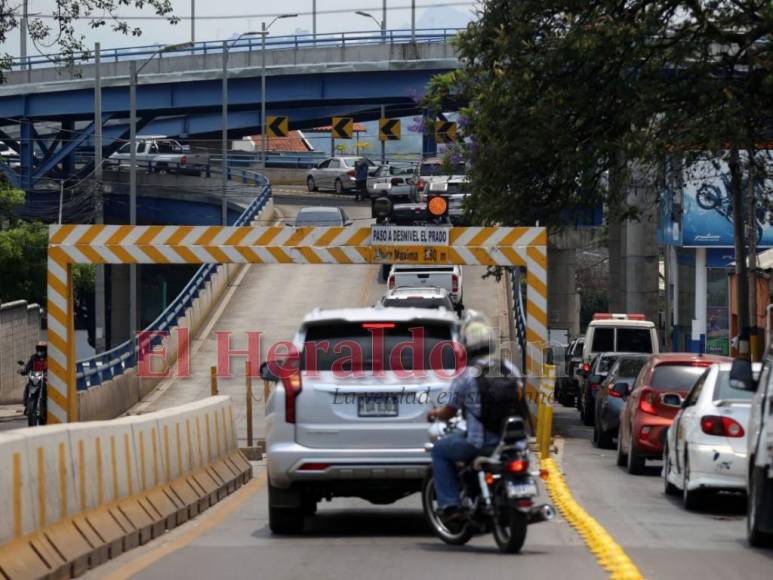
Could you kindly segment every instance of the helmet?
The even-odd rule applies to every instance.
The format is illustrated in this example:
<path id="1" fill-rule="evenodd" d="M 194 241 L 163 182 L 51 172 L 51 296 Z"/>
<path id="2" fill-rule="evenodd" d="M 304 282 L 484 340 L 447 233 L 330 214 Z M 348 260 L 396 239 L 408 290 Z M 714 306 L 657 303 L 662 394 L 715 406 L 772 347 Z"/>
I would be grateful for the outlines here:
<path id="1" fill-rule="evenodd" d="M 47 354 L 47 342 L 42 340 L 37 342 L 35 349 L 37 355 L 44 356 Z"/>
<path id="2" fill-rule="evenodd" d="M 463 337 L 468 359 L 478 356 L 489 354 L 495 352 L 495 336 L 491 325 L 487 317 L 481 313 L 470 311 L 466 317 L 463 329 Z"/>

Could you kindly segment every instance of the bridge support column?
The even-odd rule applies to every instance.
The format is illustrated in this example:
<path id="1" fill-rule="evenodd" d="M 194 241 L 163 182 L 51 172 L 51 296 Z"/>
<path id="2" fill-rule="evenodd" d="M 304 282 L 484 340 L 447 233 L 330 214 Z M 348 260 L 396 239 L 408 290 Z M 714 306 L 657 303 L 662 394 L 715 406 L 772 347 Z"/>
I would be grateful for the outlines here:
<path id="1" fill-rule="evenodd" d="M 571 337 L 578 335 L 580 330 L 579 317 L 579 297 L 576 287 L 576 249 L 559 249 L 548 246 L 548 324 L 551 329 L 566 329 Z"/>

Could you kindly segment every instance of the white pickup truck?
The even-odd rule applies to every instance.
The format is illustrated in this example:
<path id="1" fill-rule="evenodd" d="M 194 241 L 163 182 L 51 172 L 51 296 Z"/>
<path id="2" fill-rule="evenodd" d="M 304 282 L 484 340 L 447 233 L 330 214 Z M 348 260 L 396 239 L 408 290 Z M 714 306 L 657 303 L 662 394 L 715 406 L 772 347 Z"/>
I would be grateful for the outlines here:
<path id="1" fill-rule="evenodd" d="M 456 265 L 393 265 L 387 278 L 388 289 L 404 287 L 434 287 L 446 289 L 452 302 L 459 313 L 464 309 L 463 300 L 462 270 L 460 266 Z"/>
<path id="2" fill-rule="evenodd" d="M 209 162 L 208 155 L 191 153 L 189 146 L 183 145 L 176 140 L 167 138 L 143 137 L 136 140 L 136 158 L 138 166 L 147 167 L 149 171 L 159 173 L 174 173 L 199 174 L 205 169 Z M 131 152 L 130 143 L 126 143 L 117 151 L 111 155 L 110 160 L 119 165 L 126 165 L 130 160 Z"/>

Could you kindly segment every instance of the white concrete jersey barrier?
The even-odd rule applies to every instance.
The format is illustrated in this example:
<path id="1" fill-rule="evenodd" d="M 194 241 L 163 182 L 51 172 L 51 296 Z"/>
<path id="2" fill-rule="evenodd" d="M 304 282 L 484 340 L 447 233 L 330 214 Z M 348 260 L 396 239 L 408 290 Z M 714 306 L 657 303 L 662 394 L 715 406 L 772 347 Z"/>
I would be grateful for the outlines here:
<path id="1" fill-rule="evenodd" d="M 0 578 L 9 580 L 32 578 L 64 578 L 73 577 L 163 533 L 211 506 L 251 478 L 251 466 L 237 448 L 230 397 L 218 396 L 164 411 L 114 420 L 30 428 L 0 434 Z"/>

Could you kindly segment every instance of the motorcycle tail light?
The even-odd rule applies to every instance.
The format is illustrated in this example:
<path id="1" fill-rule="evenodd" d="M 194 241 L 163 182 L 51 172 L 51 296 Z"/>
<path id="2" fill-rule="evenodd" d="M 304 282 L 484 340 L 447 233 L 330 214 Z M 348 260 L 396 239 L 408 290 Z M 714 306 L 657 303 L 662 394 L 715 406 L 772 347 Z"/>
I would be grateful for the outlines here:
<path id="1" fill-rule="evenodd" d="M 529 466 L 528 460 L 523 459 L 519 459 L 508 462 L 506 466 L 506 471 L 509 473 L 523 473 L 527 471 Z"/>
<path id="2" fill-rule="evenodd" d="M 491 473 L 487 473 L 486 472 L 485 477 L 486 484 L 490 486 L 494 484 L 495 480 L 495 476 Z"/>

